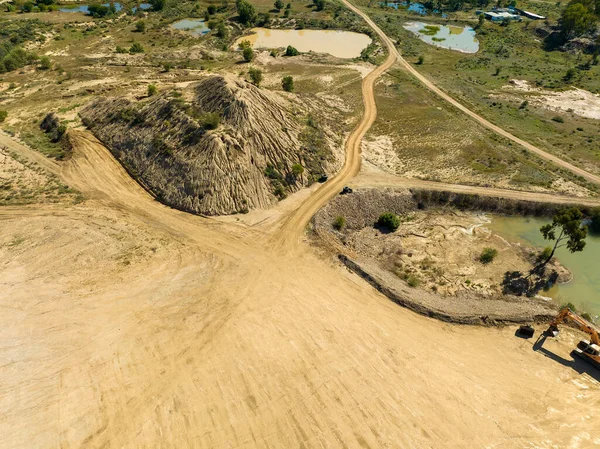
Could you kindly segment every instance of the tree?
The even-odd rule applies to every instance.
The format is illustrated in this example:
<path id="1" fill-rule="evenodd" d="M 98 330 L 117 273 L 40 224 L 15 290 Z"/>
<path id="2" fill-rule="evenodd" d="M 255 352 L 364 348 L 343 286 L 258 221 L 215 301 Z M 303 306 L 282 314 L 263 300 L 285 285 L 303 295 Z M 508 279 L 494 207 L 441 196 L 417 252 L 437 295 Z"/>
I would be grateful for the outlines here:
<path id="1" fill-rule="evenodd" d="M 554 240 L 555 242 L 551 252 L 545 260 L 536 267 L 535 271 L 545 266 L 554 256 L 557 249 L 566 246 L 571 253 L 579 252 L 583 250 L 586 244 L 585 239 L 587 235 L 587 227 L 582 225 L 582 220 L 583 216 L 580 210 L 576 208 L 563 209 L 554 215 L 552 223 L 543 226 L 539 229 L 545 240 Z"/>
<path id="2" fill-rule="evenodd" d="M 561 26 L 561 32 L 563 37 L 567 39 L 581 35 L 591 31 L 595 28 L 597 18 L 593 12 L 581 3 L 572 1 L 563 12 L 560 20 Z"/>
<path id="3" fill-rule="evenodd" d="M 216 12 L 216 6 L 211 4 L 207 7 L 207 11 L 209 15 L 214 15 Z"/>
<path id="4" fill-rule="evenodd" d="M 32 2 L 25 2 L 21 7 L 21 11 L 25 13 L 29 13 L 33 11 L 33 8 L 34 6 Z"/>
<path id="5" fill-rule="evenodd" d="M 131 54 L 138 53 L 143 53 L 144 51 L 144 49 L 140 43 L 136 42 L 132 44 L 129 50 L 129 51 Z"/>
<path id="6" fill-rule="evenodd" d="M 590 232 L 594 234 L 600 234 L 600 208 L 597 208 L 592 211 L 591 216 L 591 220 L 589 228 Z"/>
<path id="7" fill-rule="evenodd" d="M 139 20 L 141 21 L 136 22 L 135 26 L 135 30 L 138 32 L 142 33 L 145 32 L 146 29 L 146 25 L 144 21 L 143 20 Z"/>
<path id="8" fill-rule="evenodd" d="M 286 49 L 285 56 L 297 56 L 299 53 L 299 51 L 295 48 L 290 45 L 288 45 L 288 47 Z"/>
<path id="9" fill-rule="evenodd" d="M 257 15 L 254 6 L 245 0 L 237 0 L 236 4 L 236 8 L 239 16 L 239 21 L 243 24 L 247 26 L 251 25 L 256 21 Z"/>
<path id="10" fill-rule="evenodd" d="M 252 48 L 250 47 L 244 47 L 243 52 L 242 50 L 243 57 L 246 62 L 251 62 L 254 58 L 254 52 Z"/>
<path id="11" fill-rule="evenodd" d="M 159 11 L 163 9 L 165 5 L 166 1 L 167 0 L 150 0 L 148 1 L 151 5 L 153 10 L 155 11 Z"/>
<path id="12" fill-rule="evenodd" d="M 292 76 L 286 76 L 282 78 L 282 88 L 286 91 L 291 93 L 294 89 L 294 81 Z"/>
<path id="13" fill-rule="evenodd" d="M 274 6 L 277 11 L 279 11 L 284 8 L 284 4 L 282 0 L 277 0 L 274 2 Z"/>
<path id="14" fill-rule="evenodd" d="M 100 5 L 89 5 L 88 10 L 88 14 L 95 18 L 101 18 L 106 16 L 110 14 L 111 10 L 108 6 Z"/>
<path id="15" fill-rule="evenodd" d="M 51 68 L 52 64 L 50 59 L 46 56 L 42 56 L 40 59 L 40 67 L 39 65 L 40 70 L 48 70 Z"/>
<path id="16" fill-rule="evenodd" d="M 251 81 L 255 86 L 259 87 L 261 82 L 262 82 L 263 77 L 262 72 L 260 69 L 254 68 L 250 68 L 248 72 Z"/>
<path id="17" fill-rule="evenodd" d="M 485 17 L 483 13 L 479 15 L 478 19 L 478 23 L 477 28 L 482 28 L 485 22 Z"/>
<path id="18" fill-rule="evenodd" d="M 228 31 L 223 21 L 222 21 L 218 23 L 216 30 L 216 36 L 220 38 L 226 38 L 228 34 Z"/>
<path id="19" fill-rule="evenodd" d="M 148 86 L 148 96 L 154 96 L 157 92 L 157 87 L 155 85 L 151 84 L 149 85 Z"/>
<path id="20" fill-rule="evenodd" d="M 377 226 L 384 228 L 392 232 L 396 231 L 400 224 L 400 218 L 395 214 L 390 212 L 381 214 L 376 223 Z"/>
<path id="21" fill-rule="evenodd" d="M 8 115 L 8 112 L 5 110 L 0 110 L 0 123 L 4 122 L 6 119 Z"/>
<path id="22" fill-rule="evenodd" d="M 418 58 L 417 64 L 420 65 L 422 65 L 424 62 L 424 56 L 422 55 L 421 54 Z"/>
<path id="23" fill-rule="evenodd" d="M 325 4 L 325 0 L 313 0 L 313 4 L 315 5 L 317 11 L 322 11 L 324 8 Z"/>

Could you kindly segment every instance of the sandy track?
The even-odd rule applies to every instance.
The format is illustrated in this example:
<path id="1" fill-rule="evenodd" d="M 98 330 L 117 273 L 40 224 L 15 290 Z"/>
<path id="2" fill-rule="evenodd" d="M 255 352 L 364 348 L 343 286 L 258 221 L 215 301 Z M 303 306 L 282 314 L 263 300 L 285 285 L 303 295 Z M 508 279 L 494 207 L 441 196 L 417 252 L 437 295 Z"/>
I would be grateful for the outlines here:
<path id="1" fill-rule="evenodd" d="M 600 443 L 594 429 L 599 429 L 600 375 L 573 361 L 569 354 L 575 340 L 568 331 L 559 340 L 546 343 L 544 351 L 532 352 L 532 342 L 513 338 L 514 330 L 451 326 L 413 314 L 391 303 L 361 280 L 298 242 L 311 213 L 359 169 L 358 143 L 376 114 L 371 92 L 375 74 L 363 85 L 367 114 L 349 141 L 349 159 L 342 174 L 323 186 L 295 211 L 282 214 L 281 225 L 248 226 L 187 215 L 158 204 L 131 179 L 102 145 L 87 133 L 74 133 L 74 157 L 60 166 L 59 175 L 89 198 L 81 206 L 44 206 L 0 209 L 0 448 L 320 448 L 475 447 L 514 448 L 591 447 Z"/>

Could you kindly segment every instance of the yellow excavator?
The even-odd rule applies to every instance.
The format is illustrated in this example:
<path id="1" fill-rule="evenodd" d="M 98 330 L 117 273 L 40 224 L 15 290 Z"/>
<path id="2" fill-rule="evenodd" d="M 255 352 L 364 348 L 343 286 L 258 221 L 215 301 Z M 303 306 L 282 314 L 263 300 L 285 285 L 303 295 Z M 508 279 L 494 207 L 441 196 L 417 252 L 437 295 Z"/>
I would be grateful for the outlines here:
<path id="1" fill-rule="evenodd" d="M 598 332 L 593 325 L 572 311 L 566 306 L 557 316 L 553 321 L 547 331 L 547 334 L 556 337 L 559 332 L 559 325 L 567 321 L 575 325 L 577 328 L 590 335 L 590 340 L 581 340 L 574 352 L 579 357 L 589 362 L 600 369 L 600 337 Z"/>

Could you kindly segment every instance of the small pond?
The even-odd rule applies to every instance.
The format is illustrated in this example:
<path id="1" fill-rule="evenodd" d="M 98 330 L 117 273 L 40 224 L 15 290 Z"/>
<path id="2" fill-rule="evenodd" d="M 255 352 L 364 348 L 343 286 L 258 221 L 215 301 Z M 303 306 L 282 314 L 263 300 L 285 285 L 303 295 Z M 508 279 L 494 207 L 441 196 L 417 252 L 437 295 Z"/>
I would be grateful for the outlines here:
<path id="1" fill-rule="evenodd" d="M 465 53 L 476 53 L 479 48 L 479 43 L 476 37 L 476 33 L 474 29 L 470 27 L 463 27 L 440 25 L 428 24 L 420 22 L 409 22 L 404 25 L 404 28 L 412 32 L 416 35 L 423 41 L 429 44 L 448 49 L 458 51 Z"/>
<path id="2" fill-rule="evenodd" d="M 186 31 L 195 36 L 201 36 L 207 34 L 210 30 L 203 19 L 184 19 L 169 25 L 174 29 Z"/>
<path id="3" fill-rule="evenodd" d="M 370 37 L 364 34 L 346 31 L 330 30 L 279 30 L 260 28 L 255 28 L 251 30 L 253 34 L 239 38 L 234 44 L 234 48 L 237 48 L 239 43 L 244 40 L 248 40 L 254 48 L 284 48 L 290 45 L 294 47 L 301 52 L 310 52 L 327 53 L 339 58 L 354 58 L 359 57 L 363 49 L 367 47 L 372 41 Z"/>
<path id="4" fill-rule="evenodd" d="M 89 13 L 89 6 L 91 5 L 71 5 L 67 6 L 63 6 L 57 10 L 60 12 L 81 12 L 87 14 Z M 118 12 L 122 10 L 123 6 L 119 3 L 114 3 L 115 9 Z M 109 7 L 111 3 L 104 3 L 106 4 L 102 4 L 102 6 Z"/>
<path id="5" fill-rule="evenodd" d="M 566 284 L 556 285 L 547 292 L 543 291 L 539 295 L 555 298 L 561 303 L 571 302 L 577 307 L 581 307 L 595 315 L 600 314 L 600 265 L 597 261 L 597 257 L 600 252 L 600 236 L 587 235 L 585 249 L 581 252 L 572 254 L 565 248 L 557 249 L 557 257 L 560 262 L 573 273 L 573 280 Z M 544 240 L 539 230 L 542 225 L 549 223 L 550 219 L 515 217 L 492 216 L 492 222 L 485 226 L 512 242 L 522 242 L 541 248 L 549 246 L 549 241 Z"/>

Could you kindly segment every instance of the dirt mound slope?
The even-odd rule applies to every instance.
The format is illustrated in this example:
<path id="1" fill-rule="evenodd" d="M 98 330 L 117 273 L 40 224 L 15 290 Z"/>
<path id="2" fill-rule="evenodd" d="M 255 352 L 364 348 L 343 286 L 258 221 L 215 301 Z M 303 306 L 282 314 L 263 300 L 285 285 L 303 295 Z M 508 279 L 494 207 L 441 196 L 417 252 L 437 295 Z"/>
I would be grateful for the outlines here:
<path id="1" fill-rule="evenodd" d="M 234 77 L 210 76 L 183 92 L 171 92 L 136 103 L 122 98 L 100 98 L 85 107 L 80 114 L 84 122 L 100 140 L 104 142 L 128 171 L 160 200 L 173 207 L 195 213 L 214 215 L 244 212 L 254 208 L 267 207 L 276 200 L 312 182 L 328 169 L 333 159 L 331 148 L 331 137 L 302 106 Z"/>

